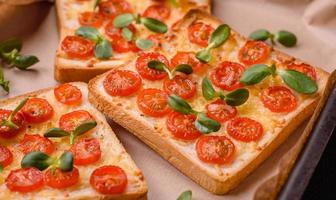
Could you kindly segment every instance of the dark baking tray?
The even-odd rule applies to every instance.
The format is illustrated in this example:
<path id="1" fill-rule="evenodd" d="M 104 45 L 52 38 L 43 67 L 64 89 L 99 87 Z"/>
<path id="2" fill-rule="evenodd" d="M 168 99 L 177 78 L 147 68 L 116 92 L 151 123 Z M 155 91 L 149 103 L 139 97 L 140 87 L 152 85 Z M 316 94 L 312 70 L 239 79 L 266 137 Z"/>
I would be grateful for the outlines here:
<path id="1" fill-rule="evenodd" d="M 299 200 L 302 196 L 305 191 L 308 184 L 313 174 L 315 169 L 318 164 L 332 134 L 335 130 L 336 122 L 336 87 L 335 83 L 330 93 L 327 101 L 318 118 L 315 123 L 311 133 L 309 139 L 305 145 L 298 158 L 295 165 L 292 170 L 286 182 L 276 198 L 279 200 Z M 336 194 L 335 197 L 336 200 Z"/>

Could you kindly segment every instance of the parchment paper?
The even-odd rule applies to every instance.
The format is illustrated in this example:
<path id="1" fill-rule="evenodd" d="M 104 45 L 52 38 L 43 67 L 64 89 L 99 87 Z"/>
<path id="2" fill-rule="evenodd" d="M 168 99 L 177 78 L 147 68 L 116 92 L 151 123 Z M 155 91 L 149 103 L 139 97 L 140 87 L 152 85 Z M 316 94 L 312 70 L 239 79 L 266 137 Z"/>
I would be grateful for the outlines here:
<path id="1" fill-rule="evenodd" d="M 301 0 L 214 0 L 213 13 L 241 33 L 247 35 L 252 31 L 259 28 L 266 28 L 274 32 L 281 29 L 290 30 L 298 36 L 299 41 L 297 46 L 293 48 L 276 47 L 313 65 L 318 66 L 330 72 L 336 68 L 336 0 L 317 0 L 313 1 Z M 111 122 L 112 127 L 127 150 L 142 171 L 149 186 L 148 200 L 174 200 L 181 192 L 189 189 L 193 191 L 193 200 L 237 199 L 241 200 L 254 198 L 257 190 L 262 191 L 263 187 L 259 188 L 264 182 L 277 173 L 280 159 L 298 140 L 305 125 L 297 129 L 279 149 L 239 185 L 236 189 L 224 196 L 216 196 L 209 193 L 181 173 L 134 136 L 121 127 Z M 51 3 L 40 3 L 16 7 L 0 4 L 0 41 L 10 36 L 20 36 L 24 41 L 23 53 L 33 54 L 39 57 L 41 61 L 31 71 L 21 71 L 10 69 L 5 69 L 5 77 L 11 81 L 11 93 L 7 96 L 1 94 L 0 98 L 6 98 L 57 84 L 53 78 L 53 70 L 54 54 L 58 44 L 58 35 L 56 24 L 55 9 Z M 15 0 L 9 0 L 12 5 Z"/>

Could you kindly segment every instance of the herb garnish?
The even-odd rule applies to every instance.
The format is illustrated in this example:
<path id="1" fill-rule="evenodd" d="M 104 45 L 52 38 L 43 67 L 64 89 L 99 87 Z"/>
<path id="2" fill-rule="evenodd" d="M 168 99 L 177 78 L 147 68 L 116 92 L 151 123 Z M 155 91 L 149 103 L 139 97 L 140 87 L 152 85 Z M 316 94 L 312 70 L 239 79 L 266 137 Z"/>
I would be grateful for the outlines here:
<path id="1" fill-rule="evenodd" d="M 271 43 L 275 45 L 275 41 L 279 42 L 281 44 L 286 47 L 292 47 L 296 45 L 297 41 L 297 37 L 292 33 L 288 31 L 282 30 L 281 30 L 274 34 L 265 29 L 260 29 L 251 33 L 249 37 L 250 38 L 254 40 L 265 41 L 269 39 L 270 39 Z"/>
<path id="2" fill-rule="evenodd" d="M 178 200 L 191 200 L 192 196 L 192 191 L 190 190 L 186 190 L 188 191 L 185 191 L 182 193 L 180 195 L 177 199 Z"/>
<path id="3" fill-rule="evenodd" d="M 13 121 L 13 119 L 20 109 L 25 105 L 28 100 L 28 98 L 25 98 L 25 99 L 21 101 L 17 107 L 12 111 L 7 120 L 3 119 L 2 120 L 0 123 L 0 126 L 6 126 L 14 129 L 18 129 L 19 128 Z"/>
<path id="4" fill-rule="evenodd" d="M 181 72 L 185 74 L 191 74 L 193 71 L 191 66 L 187 64 L 181 64 L 177 65 L 174 69 L 170 70 L 165 64 L 159 61 L 155 60 L 152 60 L 148 62 L 147 66 L 152 69 L 154 69 L 160 71 L 165 71 L 168 75 L 169 79 L 173 79 L 173 76 L 176 71 Z"/>

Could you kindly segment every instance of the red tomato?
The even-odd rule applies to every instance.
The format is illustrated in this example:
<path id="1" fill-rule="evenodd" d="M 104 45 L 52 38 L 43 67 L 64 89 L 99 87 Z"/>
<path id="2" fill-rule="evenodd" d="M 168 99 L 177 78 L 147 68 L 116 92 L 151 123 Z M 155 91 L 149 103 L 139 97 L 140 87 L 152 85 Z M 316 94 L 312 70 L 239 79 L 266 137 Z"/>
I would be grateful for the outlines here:
<path id="1" fill-rule="evenodd" d="M 311 66 L 303 63 L 301 64 L 291 64 L 286 67 L 289 69 L 294 70 L 302 73 L 309 77 L 313 80 L 316 81 L 317 78 L 315 69 Z"/>
<path id="2" fill-rule="evenodd" d="M 67 105 L 79 105 L 81 102 L 82 94 L 80 89 L 79 88 L 68 83 L 57 86 L 54 90 L 54 94 L 56 99 L 60 102 Z"/>
<path id="3" fill-rule="evenodd" d="M 101 154 L 100 145 L 98 140 L 93 138 L 84 138 L 80 140 L 74 143 L 75 144 L 71 147 L 71 151 L 74 157 L 74 164 L 77 165 L 86 165 L 91 164 L 99 160 L 101 156 Z"/>
<path id="4" fill-rule="evenodd" d="M 70 58 L 79 59 L 86 59 L 92 56 L 93 56 L 93 52 L 95 44 L 91 40 L 87 39 L 77 36 L 66 36 L 63 40 L 61 44 L 61 48 Z"/>
<path id="5" fill-rule="evenodd" d="M 62 171 L 58 168 L 55 169 L 55 173 L 53 174 L 50 167 L 45 173 L 44 179 L 47 186 L 58 189 L 62 189 L 65 188 L 70 187 L 78 183 L 79 179 L 79 172 L 77 168 L 73 167 L 73 170 L 68 172 L 64 172 Z"/>
<path id="6" fill-rule="evenodd" d="M 262 136 L 263 134 L 263 129 L 262 125 L 258 122 L 249 118 L 245 117 L 239 117 L 231 120 L 229 122 L 227 126 L 227 131 L 230 136 L 237 140 L 244 142 L 258 141 Z"/>
<path id="7" fill-rule="evenodd" d="M 59 121 L 59 127 L 63 130 L 67 131 L 68 132 L 72 131 L 74 129 L 84 122 L 92 120 L 94 120 L 90 113 L 84 110 L 76 110 L 78 111 L 73 111 L 69 113 L 62 115 Z"/>
<path id="8" fill-rule="evenodd" d="M 238 57 L 239 61 L 244 64 L 248 66 L 255 64 L 261 63 L 265 61 L 269 56 L 271 50 L 270 49 L 268 45 L 261 41 L 247 41 L 245 45 L 239 50 Z"/>
<path id="9" fill-rule="evenodd" d="M 13 159 L 13 155 L 9 149 L 7 147 L 0 145 L 0 164 L 3 169 L 5 167 L 12 163 Z"/>
<path id="10" fill-rule="evenodd" d="M 243 66 L 238 63 L 226 61 L 225 61 L 221 63 L 212 71 L 212 72 L 210 76 L 211 82 L 216 86 L 222 88 L 220 89 L 231 91 L 236 89 L 242 87 L 242 84 L 240 82 L 240 78 L 242 75 L 245 69 Z"/>
<path id="11" fill-rule="evenodd" d="M 237 115 L 237 111 L 235 107 L 228 105 L 222 100 L 218 99 L 218 100 L 206 105 L 206 113 L 209 118 L 213 119 L 218 122 L 223 123 Z"/>
<path id="12" fill-rule="evenodd" d="M 110 0 L 106 1 L 102 1 L 99 5 L 99 12 L 105 16 L 105 17 L 113 19 L 115 17 L 121 14 L 128 13 L 132 13 L 132 8 L 130 4 L 125 0 Z"/>
<path id="13" fill-rule="evenodd" d="M 24 193 L 34 191 L 39 189 L 44 185 L 43 174 L 42 172 L 35 168 L 29 167 L 31 168 L 27 168 L 12 170 L 7 177 L 5 181 L 7 187 L 10 191 Z"/>
<path id="14" fill-rule="evenodd" d="M 265 107 L 269 109 L 270 111 L 278 113 L 285 113 L 293 111 L 296 107 L 297 106 L 297 102 L 295 97 L 291 91 L 287 88 L 282 86 L 274 86 L 263 90 L 260 95 L 260 98 Z"/>
<path id="15" fill-rule="evenodd" d="M 175 94 L 179 96 L 184 99 L 187 99 L 193 97 L 196 93 L 196 86 L 195 84 L 188 76 L 184 75 L 175 75 L 172 80 L 168 79 L 165 79 L 163 85 L 165 93 L 166 92 L 169 94 Z"/>
<path id="16" fill-rule="evenodd" d="M 28 123 L 40 123 L 45 122 L 51 119 L 54 113 L 53 107 L 49 104 L 47 100 L 40 98 L 36 98 L 32 97 L 34 98 L 30 98 L 23 107 L 21 111 L 25 118 Z"/>
<path id="17" fill-rule="evenodd" d="M 123 38 L 121 29 L 119 28 L 115 28 L 112 21 L 110 21 L 105 27 L 105 31 L 106 35 L 108 35 L 111 40 L 112 48 L 115 51 L 119 53 L 125 53 L 131 51 L 136 52 L 140 50 L 138 49 L 133 41 L 127 41 Z M 129 25 L 127 28 L 135 35 L 136 34 L 136 30 L 134 26 L 133 25 Z"/>
<path id="18" fill-rule="evenodd" d="M 147 65 L 149 61 L 155 60 L 159 61 L 163 63 L 168 67 L 169 67 L 169 62 L 166 57 L 158 53 L 154 52 L 149 52 L 151 53 L 144 53 L 139 56 L 136 61 L 136 68 L 138 72 L 141 76 L 142 77 L 149 80 L 160 80 L 164 79 L 167 75 L 167 73 L 162 71 L 160 71 L 153 69 L 149 68 Z"/>
<path id="19" fill-rule="evenodd" d="M 32 135 L 25 134 L 23 139 L 20 141 L 19 146 L 20 151 L 24 153 L 25 154 L 27 154 L 33 151 L 40 151 L 46 154 L 51 155 L 54 150 L 54 146 L 51 140 L 49 140 L 49 139 L 36 134 Z"/>
<path id="20" fill-rule="evenodd" d="M 6 126 L 0 126 L 0 137 L 3 138 L 10 138 L 14 137 L 21 131 L 25 129 L 25 121 L 24 117 L 21 112 L 17 112 L 12 121 L 20 128 L 17 129 Z M 10 110 L 0 109 L 0 121 L 5 120 L 7 120 L 10 115 L 12 111 Z"/>
<path id="21" fill-rule="evenodd" d="M 171 60 L 171 66 L 172 68 L 177 66 L 178 65 L 183 64 L 187 64 L 191 66 L 193 70 L 193 72 L 200 72 L 208 66 L 207 64 L 202 63 L 196 58 L 194 53 L 190 52 L 178 52 Z"/>
<path id="22" fill-rule="evenodd" d="M 196 149 L 197 155 L 199 159 L 206 163 L 217 164 L 225 164 L 229 163 L 233 160 L 235 152 L 235 146 L 230 139 L 224 136 L 203 136 L 198 139 L 198 140 L 196 144 Z"/>
<path id="23" fill-rule="evenodd" d="M 153 18 L 159 20 L 159 21 L 163 21 L 169 18 L 171 12 L 170 8 L 162 4 L 155 4 L 157 5 L 152 5 L 147 8 L 144 12 L 142 16 L 145 17 Z"/>
<path id="24" fill-rule="evenodd" d="M 196 119 L 196 116 L 191 114 L 189 115 L 182 114 L 175 112 L 171 112 L 173 113 L 170 113 L 167 119 L 167 126 L 168 130 L 172 133 L 174 137 L 179 139 L 186 140 L 194 140 L 201 136 L 201 134 L 195 127 L 194 123 Z"/>
<path id="25" fill-rule="evenodd" d="M 137 99 L 137 103 L 139 110 L 145 114 L 146 115 L 153 117 L 162 117 L 170 112 L 170 108 L 167 102 L 168 96 L 164 91 L 158 89 L 150 88 L 149 89 L 145 89 L 140 92 Z"/>
<path id="26" fill-rule="evenodd" d="M 96 12 L 82 12 L 84 13 L 80 13 L 79 17 L 79 21 L 80 25 L 85 26 L 91 26 L 97 28 L 98 28 L 102 25 L 104 18 L 105 17 L 101 14 Z"/>
<path id="27" fill-rule="evenodd" d="M 139 75 L 136 73 L 132 71 L 126 70 L 112 70 L 105 78 L 103 82 L 103 85 L 105 90 L 109 95 L 114 96 L 127 96 L 132 94 L 139 90 L 140 86 L 141 88 L 142 81 Z"/>
<path id="28" fill-rule="evenodd" d="M 93 188 L 98 192 L 104 194 L 119 194 L 123 192 L 126 189 L 128 180 L 127 181 L 127 176 L 123 169 L 117 166 L 103 166 L 94 170 L 91 175 L 90 179 L 90 183 Z"/>
<path id="29" fill-rule="evenodd" d="M 209 25 L 199 22 L 197 23 L 191 24 L 188 28 L 188 37 L 191 43 L 193 43 L 199 45 L 203 47 L 207 47 L 208 45 L 208 41 L 211 35 L 214 30 L 214 28 Z"/>

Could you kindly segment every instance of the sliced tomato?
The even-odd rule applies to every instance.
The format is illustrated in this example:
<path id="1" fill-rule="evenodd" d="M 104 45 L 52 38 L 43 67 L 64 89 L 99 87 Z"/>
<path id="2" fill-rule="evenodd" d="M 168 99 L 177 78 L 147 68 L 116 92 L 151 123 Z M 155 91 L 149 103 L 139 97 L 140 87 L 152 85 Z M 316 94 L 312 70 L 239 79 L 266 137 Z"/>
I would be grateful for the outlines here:
<path id="1" fill-rule="evenodd" d="M 229 135 L 235 139 L 243 142 L 247 142 L 256 141 L 260 140 L 263 134 L 263 129 L 262 125 L 258 122 L 249 118 L 245 117 L 239 117 L 233 119 L 229 121 L 227 128 L 227 131 Z"/>
<path id="2" fill-rule="evenodd" d="M 69 113 L 65 114 L 60 117 L 59 123 L 59 127 L 63 130 L 67 131 L 68 132 L 72 131 L 74 129 L 84 122 L 92 120 L 94 120 L 94 119 L 90 114 L 90 113 L 84 110 L 77 110 Z"/>
<path id="3" fill-rule="evenodd" d="M 192 114 L 188 115 L 182 114 L 175 112 L 171 112 L 173 113 L 170 113 L 167 119 L 167 128 L 173 135 L 176 138 L 184 140 L 194 140 L 201 136 L 201 133 L 196 129 L 194 124 L 196 119 L 196 116 Z"/>
<path id="4" fill-rule="evenodd" d="M 240 78 L 242 75 L 245 69 L 241 64 L 233 62 L 225 61 L 215 67 L 210 76 L 211 82 L 216 86 L 221 88 L 221 89 L 230 91 L 234 90 L 243 86 L 240 82 Z"/>
<path id="5" fill-rule="evenodd" d="M 205 24 L 201 22 L 197 22 L 199 23 L 194 23 L 189 26 L 188 29 L 188 37 L 190 42 L 201 46 L 203 47 L 207 47 L 208 45 L 208 41 L 214 29 L 212 26 Z"/>
<path id="6" fill-rule="evenodd" d="M 14 117 L 12 120 L 12 122 L 16 124 L 18 127 L 17 129 L 9 127 L 4 125 L 0 126 L 0 137 L 3 138 L 12 138 L 16 136 L 19 132 L 25 129 L 25 121 L 24 117 L 21 112 L 18 112 Z M 13 112 L 10 110 L 0 109 L 0 121 L 5 120 L 7 120 L 10 115 Z"/>
<path id="7" fill-rule="evenodd" d="M 270 111 L 278 113 L 287 113 L 292 111 L 296 108 L 297 104 L 296 98 L 295 97 L 291 91 L 287 88 L 282 86 L 273 86 L 263 90 L 260 95 L 260 98 L 264 106 L 270 110 Z"/>
<path id="8" fill-rule="evenodd" d="M 168 93 L 169 94 L 175 94 L 179 96 L 184 99 L 187 99 L 193 97 L 196 93 L 196 86 L 194 82 L 186 75 L 181 75 L 183 74 L 179 75 L 176 75 L 172 78 L 174 79 L 165 79 L 163 85 L 164 91 Z"/>
<path id="9" fill-rule="evenodd" d="M 80 13 L 79 17 L 79 21 L 80 25 L 85 26 L 91 26 L 97 28 L 98 28 L 102 25 L 104 18 L 104 17 L 101 13 L 93 12 L 82 12 L 84 13 Z"/>
<path id="10" fill-rule="evenodd" d="M 54 145 L 52 141 L 47 138 L 41 136 L 37 134 L 29 135 L 31 134 L 25 134 L 23 139 L 20 141 L 19 146 L 20 151 L 24 153 L 25 154 L 27 154 L 33 151 L 39 151 L 44 153 L 50 155 L 53 153 L 54 149 Z"/>
<path id="11" fill-rule="evenodd" d="M 195 73 L 201 72 L 209 65 L 200 62 L 195 56 L 196 55 L 192 52 L 177 52 L 171 60 L 171 67 L 173 68 L 181 64 L 186 64 L 190 65 Z"/>
<path id="12" fill-rule="evenodd" d="M 10 191 L 24 193 L 31 192 L 39 189 L 44 185 L 43 174 L 42 172 L 35 168 L 29 167 L 31 168 L 25 168 L 13 170 L 10 172 L 5 181 L 7 187 Z"/>
<path id="13" fill-rule="evenodd" d="M 218 122 L 223 123 L 237 115 L 237 110 L 235 107 L 228 105 L 222 100 L 218 99 L 218 100 L 206 105 L 206 113 L 209 118 L 213 119 Z"/>
<path id="14" fill-rule="evenodd" d="M 153 117 L 162 117 L 170 112 L 170 108 L 167 102 L 168 98 L 168 97 L 167 93 L 161 90 L 153 88 L 148 88 L 150 89 L 145 89 L 140 92 L 137 99 L 137 104 L 140 111 L 146 115 Z"/>
<path id="15" fill-rule="evenodd" d="M 206 163 L 217 164 L 226 164 L 230 163 L 234 159 L 235 151 L 235 146 L 230 139 L 224 136 L 203 136 L 198 139 L 198 140 L 196 144 L 196 150 L 198 158 L 202 161 Z"/>
<path id="16" fill-rule="evenodd" d="M 167 77 L 167 73 L 162 71 L 157 71 L 159 70 L 149 68 L 147 65 L 149 61 L 155 60 L 159 61 L 163 63 L 167 66 L 169 67 L 169 62 L 166 57 L 158 53 L 154 52 L 149 52 L 151 53 L 143 53 L 137 58 L 136 63 L 136 68 L 138 72 L 141 76 L 142 77 L 149 80 L 161 80 Z"/>
<path id="17" fill-rule="evenodd" d="M 128 70 L 112 70 L 105 78 L 103 82 L 103 85 L 105 90 L 109 95 L 114 96 L 127 96 L 132 94 L 139 90 L 141 86 L 142 82 L 141 77 L 136 73 L 132 71 Z"/>
<path id="18" fill-rule="evenodd" d="M 51 119 L 54 113 L 53 107 L 51 106 L 47 100 L 40 98 L 29 98 L 28 100 L 21 110 L 21 111 L 25 118 L 28 123 L 40 123 L 45 122 Z"/>
<path id="19" fill-rule="evenodd" d="M 57 86 L 54 90 L 54 94 L 56 99 L 60 102 L 67 105 L 78 105 L 81 103 L 82 95 L 81 90 L 77 87 L 68 83 Z"/>
<path id="20" fill-rule="evenodd" d="M 106 1 L 102 1 L 99 5 L 99 12 L 105 16 L 106 17 L 112 19 L 117 16 L 121 14 L 128 13 L 132 13 L 133 11 L 131 5 L 125 0 L 110 0 Z"/>
<path id="21" fill-rule="evenodd" d="M 265 61 L 269 56 L 271 50 L 269 46 L 265 43 L 261 41 L 247 41 L 243 47 L 239 50 L 238 57 L 239 61 L 244 64 L 248 66 L 255 64 L 261 63 Z"/>
<path id="22" fill-rule="evenodd" d="M 159 20 L 159 21 L 163 21 L 169 18 L 171 11 L 171 9 L 163 4 L 155 4 L 157 5 L 152 5 L 147 8 L 144 12 L 142 16 L 145 17 L 153 18 Z"/>
<path id="23" fill-rule="evenodd" d="M 71 151 L 74 157 L 74 164 L 77 165 L 86 165 L 91 164 L 99 160 L 101 156 L 101 154 L 100 145 L 98 140 L 94 138 L 84 138 L 80 140 L 74 143 L 75 144 L 71 147 Z"/>
<path id="24" fill-rule="evenodd" d="M 3 168 L 7 166 L 12 163 L 13 159 L 13 155 L 9 149 L 7 147 L 0 145 L 0 166 Z"/>
<path id="25" fill-rule="evenodd" d="M 53 174 L 50 167 L 45 173 L 44 179 L 47 186 L 54 188 L 59 189 L 67 188 L 77 184 L 79 180 L 79 172 L 77 168 L 73 166 L 73 170 L 68 172 L 64 172 L 57 168 L 55 170 Z"/>
<path id="26" fill-rule="evenodd" d="M 86 59 L 93 56 L 94 44 L 92 41 L 78 36 L 66 36 L 63 40 L 61 44 L 61 48 L 66 54 L 68 56 L 71 58 L 78 59 Z"/>
<path id="27" fill-rule="evenodd" d="M 105 31 L 106 35 L 108 35 L 111 41 L 112 47 L 113 50 L 119 53 L 123 53 L 130 52 L 130 51 L 135 52 L 139 51 L 139 47 L 138 49 L 133 41 L 127 41 L 123 38 L 121 29 L 119 28 L 115 28 L 113 25 L 113 21 L 110 21 L 105 27 Z M 133 33 L 134 36 L 136 33 L 136 28 L 131 24 L 126 27 Z"/>
<path id="28" fill-rule="evenodd" d="M 123 169 L 117 166 L 103 166 L 94 170 L 91 175 L 90 179 L 90 183 L 93 188 L 98 192 L 104 194 L 119 194 L 125 191 L 128 181 L 127 176 Z"/>
<path id="29" fill-rule="evenodd" d="M 289 69 L 294 70 L 302 73 L 309 77 L 313 80 L 316 81 L 317 79 L 317 77 L 315 69 L 311 66 L 307 64 L 303 63 L 301 64 L 291 64 L 286 67 Z"/>

